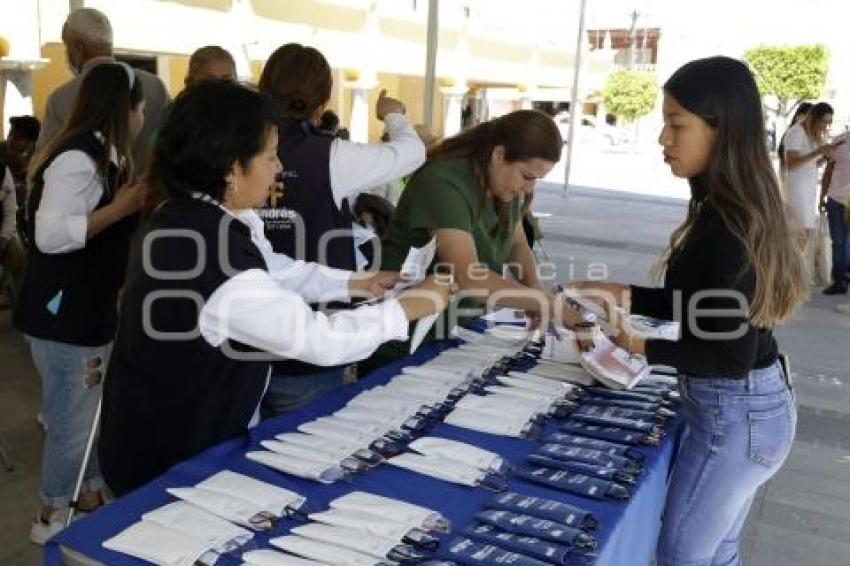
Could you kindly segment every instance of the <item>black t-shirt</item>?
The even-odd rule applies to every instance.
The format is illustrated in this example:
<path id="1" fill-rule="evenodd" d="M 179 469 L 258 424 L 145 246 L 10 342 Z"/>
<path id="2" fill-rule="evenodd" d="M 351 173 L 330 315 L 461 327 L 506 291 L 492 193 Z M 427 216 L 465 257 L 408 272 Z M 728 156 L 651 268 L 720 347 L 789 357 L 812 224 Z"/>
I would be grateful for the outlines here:
<path id="1" fill-rule="evenodd" d="M 671 366 L 686 374 L 705 377 L 741 378 L 753 369 L 767 367 L 777 359 L 777 345 L 770 329 L 752 326 L 744 314 L 721 311 L 740 311 L 743 301 L 731 295 L 729 291 L 739 293 L 749 302 L 753 296 L 755 280 L 744 245 L 729 229 L 709 201 L 704 201 L 691 231 L 679 252 L 669 261 L 663 289 L 632 286 L 631 312 L 681 322 L 681 336 L 678 342 L 652 339 L 646 341 L 646 355 L 649 363 Z"/>

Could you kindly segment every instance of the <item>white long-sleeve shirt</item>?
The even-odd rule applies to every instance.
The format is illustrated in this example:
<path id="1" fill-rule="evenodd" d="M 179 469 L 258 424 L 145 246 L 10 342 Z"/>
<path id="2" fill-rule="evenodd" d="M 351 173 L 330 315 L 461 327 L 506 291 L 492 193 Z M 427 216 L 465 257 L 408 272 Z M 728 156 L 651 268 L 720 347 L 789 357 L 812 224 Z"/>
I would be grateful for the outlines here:
<path id="1" fill-rule="evenodd" d="M 412 172 L 426 161 L 426 149 L 415 130 L 404 115 L 392 112 L 384 117 L 384 122 L 389 138 L 388 142 L 372 144 L 357 143 L 337 138 L 332 141 L 330 148 L 330 161 L 329 166 L 331 187 L 337 206 L 341 206 L 342 200 L 376 186 L 396 180 Z"/>
<path id="2" fill-rule="evenodd" d="M 65 253 L 85 248 L 89 216 L 96 207 L 103 195 L 104 181 L 98 172 L 94 160 L 81 150 L 69 150 L 58 155 L 45 170 L 43 174 L 44 185 L 41 200 L 35 215 L 35 244 L 41 252 L 49 254 Z M 113 163 L 117 163 L 117 155 L 113 147 L 110 152 Z"/>
<path id="3" fill-rule="evenodd" d="M 391 340 L 406 340 L 408 335 L 408 321 L 400 304 L 394 299 L 329 315 L 313 311 L 306 302 L 347 299 L 350 272 L 330 268 L 313 263 L 293 260 L 285 255 L 274 253 L 263 232 L 263 223 L 254 211 L 237 211 L 234 215 L 250 227 L 252 239 L 264 255 L 269 271 L 255 269 L 247 270 L 228 280 L 213 292 L 202 308 L 199 317 L 200 333 L 208 343 L 217 347 L 228 338 L 273 354 L 323 366 L 341 365 L 366 358 L 382 343 Z"/>
<path id="4" fill-rule="evenodd" d="M 3 178 L 2 185 L 0 185 L 0 207 L 2 210 L 2 218 L 0 226 L 0 239 L 10 239 L 15 236 L 16 224 L 16 220 L 17 200 L 14 180 L 10 169 L 6 166 Z"/>

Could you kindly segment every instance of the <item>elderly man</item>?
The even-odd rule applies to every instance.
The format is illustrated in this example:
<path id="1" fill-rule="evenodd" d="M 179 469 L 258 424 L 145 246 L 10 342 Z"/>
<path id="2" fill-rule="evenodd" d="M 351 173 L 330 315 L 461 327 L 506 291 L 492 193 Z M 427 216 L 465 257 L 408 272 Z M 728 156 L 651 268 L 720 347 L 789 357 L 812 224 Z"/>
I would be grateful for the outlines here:
<path id="1" fill-rule="evenodd" d="M 68 64 L 75 77 L 55 90 L 48 99 L 46 113 L 37 148 L 44 146 L 47 142 L 63 125 L 67 118 L 84 74 L 95 65 L 105 62 L 113 62 L 113 34 L 111 25 L 105 14 L 93 8 L 81 8 L 70 13 L 62 29 L 62 39 L 66 49 Z M 170 103 L 170 98 L 164 85 L 158 77 L 143 70 L 137 69 L 136 73 L 142 84 L 145 103 L 145 116 L 144 125 L 133 149 L 133 157 L 137 169 L 143 167 L 155 133 L 159 127 L 166 107 Z"/>

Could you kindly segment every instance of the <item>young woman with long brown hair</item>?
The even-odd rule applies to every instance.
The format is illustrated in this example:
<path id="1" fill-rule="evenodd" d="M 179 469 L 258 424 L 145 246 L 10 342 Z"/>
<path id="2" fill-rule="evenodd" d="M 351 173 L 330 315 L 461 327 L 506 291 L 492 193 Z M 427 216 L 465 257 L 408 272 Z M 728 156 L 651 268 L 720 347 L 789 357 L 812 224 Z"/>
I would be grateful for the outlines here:
<path id="1" fill-rule="evenodd" d="M 610 296 L 631 312 L 682 321 L 682 333 L 679 341 L 643 340 L 620 331 L 614 339 L 630 352 L 645 354 L 649 363 L 677 367 L 686 427 L 669 485 L 657 555 L 658 565 L 739 564 L 738 538 L 757 489 L 777 471 L 790 450 L 796 423 L 795 403 L 787 377 L 779 362 L 777 344 L 771 332 L 775 325 L 789 320 L 806 294 L 805 267 L 767 152 L 760 94 L 750 71 L 743 63 L 723 56 L 692 61 L 676 71 L 664 85 L 664 124 L 659 141 L 674 176 L 688 179 L 692 194 L 685 220 L 672 234 L 666 256 L 660 265 L 665 274 L 663 288 L 649 288 L 612 283 L 584 282 L 575 287 Z"/>

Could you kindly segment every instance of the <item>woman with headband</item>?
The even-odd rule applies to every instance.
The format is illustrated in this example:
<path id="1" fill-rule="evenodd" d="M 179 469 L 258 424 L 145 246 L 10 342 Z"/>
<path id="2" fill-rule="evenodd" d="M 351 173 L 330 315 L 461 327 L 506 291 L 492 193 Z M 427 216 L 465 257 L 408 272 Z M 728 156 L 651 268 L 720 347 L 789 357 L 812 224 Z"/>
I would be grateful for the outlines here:
<path id="1" fill-rule="evenodd" d="M 39 545 L 62 529 L 72 496 L 76 475 L 82 460 L 88 434 L 101 392 L 101 380 L 104 375 L 117 325 L 117 297 L 123 281 L 127 252 L 143 190 L 131 182 L 133 170 L 131 147 L 143 124 L 144 104 L 141 85 L 132 69 L 124 63 L 98 65 L 85 75 L 67 123 L 33 159 L 30 169 L 26 227 L 30 242 L 29 257 L 13 319 L 15 326 L 28 336 L 33 359 L 42 381 L 43 410 L 47 428 L 42 462 L 41 509 L 32 526 L 29 537 Z M 104 487 L 96 459 L 90 460 L 79 504 L 85 510 L 102 504 L 100 490 Z"/>

